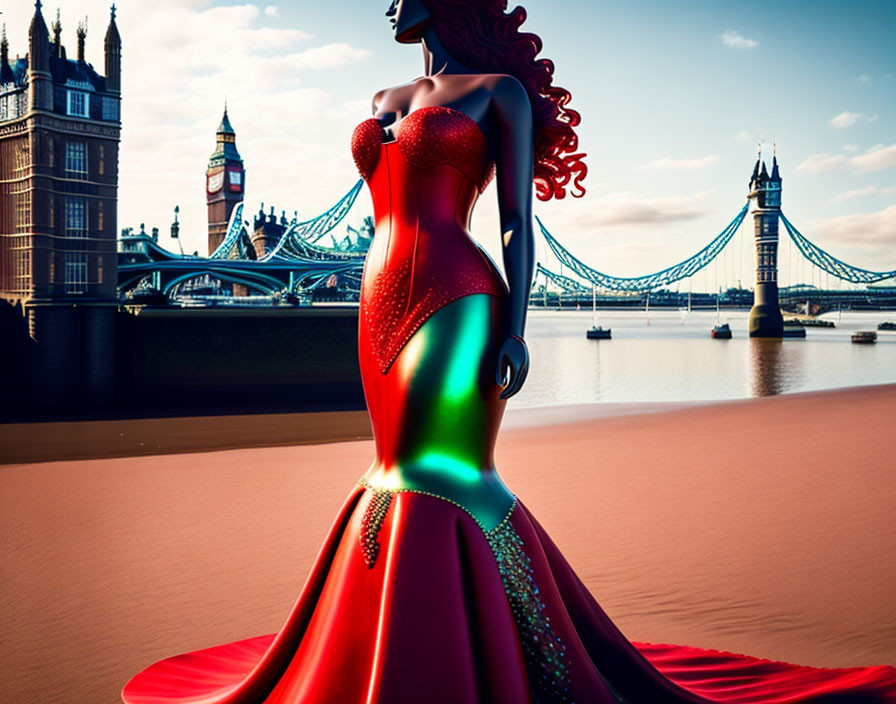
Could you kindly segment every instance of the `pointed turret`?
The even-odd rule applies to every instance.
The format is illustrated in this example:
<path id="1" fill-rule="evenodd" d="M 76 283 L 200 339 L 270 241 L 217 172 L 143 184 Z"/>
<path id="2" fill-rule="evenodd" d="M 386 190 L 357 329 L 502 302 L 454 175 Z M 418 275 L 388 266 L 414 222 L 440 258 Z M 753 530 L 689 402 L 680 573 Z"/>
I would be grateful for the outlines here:
<path id="1" fill-rule="evenodd" d="M 782 181 L 776 156 L 774 156 L 771 174 L 768 178 L 765 185 L 765 195 L 763 207 L 780 209 L 781 203 L 781 195 Z"/>
<path id="2" fill-rule="evenodd" d="M 35 5 L 35 12 L 33 16 L 29 31 L 29 71 L 36 72 L 34 71 L 49 72 L 49 34 L 42 15 L 41 6 L 41 0 L 36 0 Z"/>
<path id="3" fill-rule="evenodd" d="M 227 134 L 235 136 L 235 131 L 230 123 L 228 115 L 226 102 L 225 101 L 224 111 L 222 119 L 220 124 L 217 130 L 217 135 L 222 135 Z"/>
<path id="4" fill-rule="evenodd" d="M 0 38 L 0 84 L 9 83 L 13 82 L 15 78 L 11 68 L 8 62 L 8 42 L 6 34 L 6 26 L 4 22 L 2 29 L 2 38 Z"/>
<path id="5" fill-rule="evenodd" d="M 212 156 L 212 160 L 218 159 L 218 161 L 232 161 L 242 163 L 242 161 L 235 144 L 235 131 L 229 119 L 227 107 L 225 102 L 223 117 L 216 132 L 216 149 Z"/>
<path id="6" fill-rule="evenodd" d="M 755 184 L 758 179 L 759 173 L 760 164 L 760 160 L 758 157 L 748 184 L 748 187 L 750 191 L 754 190 Z"/>
<path id="7" fill-rule="evenodd" d="M 115 19 L 116 15 L 116 8 L 114 4 L 110 7 L 110 22 L 105 37 L 105 62 L 106 84 L 107 90 L 111 91 L 120 92 L 121 88 L 121 40 Z"/>
<path id="8" fill-rule="evenodd" d="M 50 55 L 49 34 L 42 15 L 41 6 L 41 0 L 35 0 L 35 10 L 29 30 L 29 46 L 28 79 L 30 86 L 30 104 L 32 109 L 39 110 L 52 110 L 53 98 L 52 79 L 50 73 L 49 59 Z"/>

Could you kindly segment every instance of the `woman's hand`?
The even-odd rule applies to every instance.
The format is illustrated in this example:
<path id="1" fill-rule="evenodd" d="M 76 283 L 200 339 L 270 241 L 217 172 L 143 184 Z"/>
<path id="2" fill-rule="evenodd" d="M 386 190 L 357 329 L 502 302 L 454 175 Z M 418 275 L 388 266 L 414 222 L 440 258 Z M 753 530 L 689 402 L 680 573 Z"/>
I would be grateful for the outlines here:
<path id="1" fill-rule="evenodd" d="M 499 351 L 496 375 L 496 384 L 504 388 L 499 395 L 501 399 L 509 398 L 518 392 L 522 386 L 527 376 L 529 365 L 529 359 L 528 350 L 525 342 L 520 336 L 511 335 L 506 338 Z"/>

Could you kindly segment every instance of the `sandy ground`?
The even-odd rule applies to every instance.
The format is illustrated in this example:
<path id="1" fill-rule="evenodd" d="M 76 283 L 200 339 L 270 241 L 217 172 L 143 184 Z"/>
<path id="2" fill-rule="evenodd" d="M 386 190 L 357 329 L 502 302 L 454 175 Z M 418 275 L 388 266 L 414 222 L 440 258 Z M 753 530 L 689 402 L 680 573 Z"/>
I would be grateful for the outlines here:
<path id="1" fill-rule="evenodd" d="M 584 407 L 520 412 L 509 417 L 499 442 L 498 465 L 503 477 L 545 526 L 608 613 L 631 639 L 690 644 L 821 666 L 896 663 L 896 477 L 896 384 L 669 409 L 663 406 L 607 409 Z M 323 537 L 344 496 L 373 458 L 372 442 L 360 441 L 0 466 L 0 702 L 113 704 L 127 677 L 151 661 L 178 652 L 276 630 L 292 605 Z M 27 441 L 61 445 L 46 433 Z M 332 430 L 334 436 L 351 437 L 358 425 L 349 430 Z"/>

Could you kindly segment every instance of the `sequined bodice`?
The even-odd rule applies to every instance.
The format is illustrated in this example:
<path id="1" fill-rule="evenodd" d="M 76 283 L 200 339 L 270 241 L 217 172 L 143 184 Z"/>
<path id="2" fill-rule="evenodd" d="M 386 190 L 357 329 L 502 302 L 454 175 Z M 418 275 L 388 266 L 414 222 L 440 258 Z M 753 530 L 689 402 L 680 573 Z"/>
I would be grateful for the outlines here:
<path id="1" fill-rule="evenodd" d="M 444 106 L 418 108 L 400 122 L 395 141 L 383 143 L 383 129 L 375 119 L 367 119 L 356 128 L 352 140 L 352 153 L 359 170 L 369 185 L 373 199 L 376 234 L 366 261 L 361 294 L 361 326 L 369 333 L 373 356 L 381 372 L 385 373 L 412 335 L 430 315 L 444 305 L 464 295 L 483 293 L 504 297 L 507 289 L 490 259 L 469 236 L 468 228 L 475 200 L 491 179 L 494 168 L 488 156 L 488 142 L 475 121 L 464 113 Z"/>

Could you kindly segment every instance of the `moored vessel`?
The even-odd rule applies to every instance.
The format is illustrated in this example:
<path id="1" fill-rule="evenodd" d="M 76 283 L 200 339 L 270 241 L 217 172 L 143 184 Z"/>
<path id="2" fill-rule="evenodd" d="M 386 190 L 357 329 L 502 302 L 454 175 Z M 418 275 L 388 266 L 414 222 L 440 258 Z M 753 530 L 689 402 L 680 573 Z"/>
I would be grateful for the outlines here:
<path id="1" fill-rule="evenodd" d="M 852 334 L 851 341 L 854 343 L 860 343 L 865 344 L 877 342 L 877 335 L 876 331 L 858 331 Z"/>
<path id="2" fill-rule="evenodd" d="M 606 327 L 606 329 L 601 326 L 595 326 L 590 329 L 586 331 L 586 335 L 587 339 L 611 339 L 611 329 Z"/>
<path id="3" fill-rule="evenodd" d="M 728 323 L 716 325 L 711 332 L 711 337 L 714 339 L 732 339 L 732 332 Z"/>

